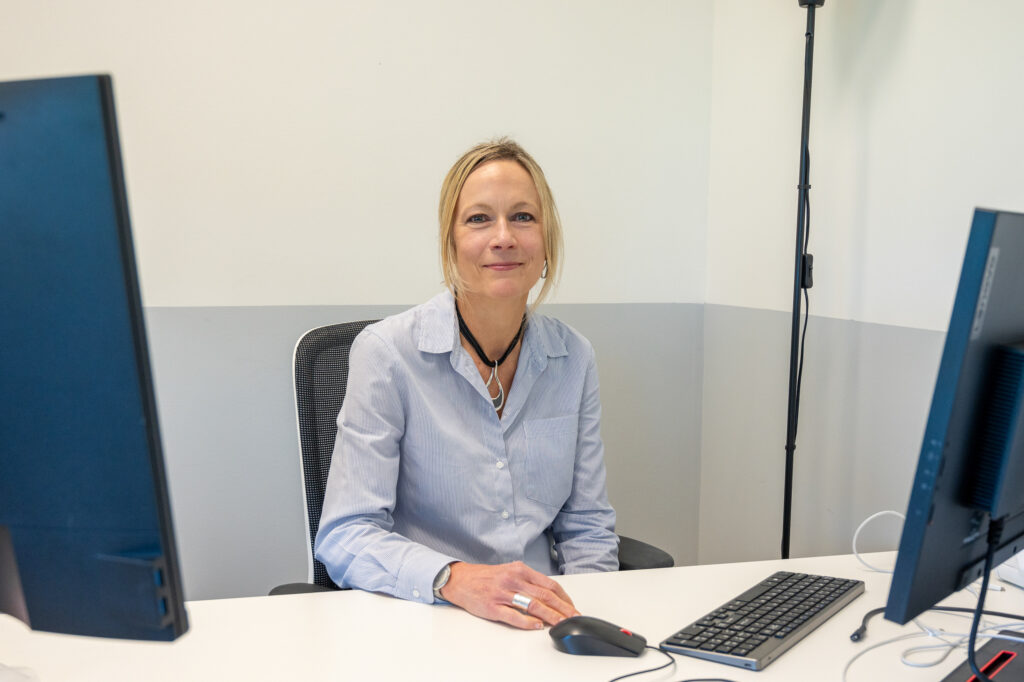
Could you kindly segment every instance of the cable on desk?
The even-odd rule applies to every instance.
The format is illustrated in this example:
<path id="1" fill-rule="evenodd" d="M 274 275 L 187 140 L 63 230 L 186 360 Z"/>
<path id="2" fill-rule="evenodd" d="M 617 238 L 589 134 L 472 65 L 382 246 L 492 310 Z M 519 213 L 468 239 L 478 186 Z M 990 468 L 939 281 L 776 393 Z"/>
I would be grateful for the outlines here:
<path id="1" fill-rule="evenodd" d="M 903 664 L 918 668 L 932 667 L 939 664 L 946 659 L 951 652 L 963 646 L 969 637 L 968 633 L 948 633 L 930 629 L 915 620 L 914 624 L 921 628 L 921 631 L 902 635 L 873 644 L 860 651 L 848 661 L 842 672 L 842 682 L 846 682 L 849 670 L 858 659 L 872 650 L 900 641 L 924 637 L 936 637 L 943 641 L 942 645 L 931 646 L 913 647 L 903 652 L 900 659 Z M 929 649 L 946 649 L 945 653 L 937 659 L 923 663 L 916 663 L 908 660 L 908 655 Z M 995 632 L 985 635 L 993 639 L 1017 641 L 1024 641 L 1024 638 L 1008 637 Z M 951 642 L 941 637 L 940 633 L 947 636 L 959 637 L 959 641 Z M 1005 629 L 1007 625 L 995 625 L 988 629 L 995 630 Z"/>
<path id="2" fill-rule="evenodd" d="M 942 630 L 927 627 L 916 619 L 912 621 L 922 631 L 902 635 L 868 646 L 852 657 L 843 669 L 842 678 L 844 682 L 853 663 L 866 653 L 882 646 L 913 638 L 927 637 L 939 639 L 943 644 L 913 647 L 904 651 L 900 660 L 906 665 L 917 667 L 929 667 L 939 664 L 948 657 L 951 652 L 967 644 L 968 662 L 975 669 L 974 650 L 982 615 L 1000 617 L 1018 621 L 1024 624 L 1024 615 L 984 610 L 984 593 L 990 589 L 1003 589 L 988 587 L 988 576 L 992 566 L 990 561 L 986 569 L 977 608 L 949 607 L 934 607 L 928 611 L 974 614 L 970 634 L 949 633 Z M 857 548 L 857 539 L 864 527 L 876 518 L 888 515 L 897 516 L 904 520 L 904 516 L 898 512 L 888 510 L 872 514 L 859 525 L 853 536 L 852 546 L 853 552 L 858 561 L 872 571 L 889 574 L 894 571 L 875 567 L 861 557 Z M 874 615 L 884 612 L 885 608 L 875 608 L 866 613 L 859 628 L 850 635 L 852 641 L 857 642 L 865 638 L 868 622 Z M 910 661 L 909 656 L 932 650 L 943 651 L 939 659 L 923 662 Z M 989 630 L 1011 629 L 1020 626 L 1005 624 L 983 628 L 984 635 L 996 639 L 1014 639 Z M 976 675 L 978 680 L 987 680 L 983 675 Z M 990 532 L 994 529 L 990 521 Z M 946 637 L 959 639 L 952 640 Z"/>
<path id="3" fill-rule="evenodd" d="M 950 632 L 927 625 L 915 618 L 912 623 L 921 631 L 900 635 L 865 647 L 849 660 L 843 670 L 841 680 L 846 682 L 850 668 L 862 656 L 873 650 L 896 642 L 923 637 L 940 640 L 941 644 L 917 646 L 904 650 L 900 657 L 901 662 L 905 665 L 918 668 L 932 667 L 941 663 L 955 650 L 965 648 L 970 637 L 969 633 Z M 1019 621 L 1015 623 L 988 623 L 979 633 L 991 639 L 1018 641 L 1024 641 L 1024 632 L 1020 638 L 1002 634 L 1002 630 L 1011 630 L 1024 627 L 1024 616 L 1005 612 L 984 610 L 983 614 Z M 874 616 L 884 611 L 883 607 L 871 610 L 865 614 L 860 628 L 851 635 L 852 641 L 860 641 L 864 636 L 868 621 Z M 950 613 L 968 618 L 975 612 L 976 608 L 954 607 L 935 607 L 929 611 Z M 909 657 L 929 651 L 938 651 L 942 654 L 933 660 L 923 661 L 914 661 Z"/>
<path id="4" fill-rule="evenodd" d="M 848 672 L 854 663 L 861 657 L 873 650 L 892 643 L 913 638 L 921 637 L 924 633 L 916 632 L 899 636 L 870 645 L 853 656 L 847 663 L 842 672 L 842 681 L 846 682 Z"/>
<path id="5" fill-rule="evenodd" d="M 665 651 L 656 647 L 648 645 L 644 648 L 653 650 L 664 654 L 669 658 L 669 662 L 657 667 L 646 669 L 616 677 L 608 682 L 617 682 L 624 679 L 664 669 L 670 666 L 675 667 L 676 663 L 675 658 Z"/>
<path id="6" fill-rule="evenodd" d="M 651 668 L 630 673 L 614 678 L 608 682 L 617 682 L 624 679 L 664 669 L 671 666 L 675 669 L 676 663 L 675 658 L 668 652 L 657 647 L 647 646 L 645 648 L 660 652 L 669 658 L 669 662 L 657 667 Z M 689 678 L 678 682 L 735 682 L 732 680 L 721 678 Z"/>
<path id="7" fill-rule="evenodd" d="M 885 608 L 881 607 L 869 611 L 865 614 L 862 620 L 861 626 L 850 635 L 850 639 L 855 642 L 860 641 L 866 635 L 867 625 L 871 618 L 880 613 L 884 612 Z M 995 616 L 1024 622 L 1024 615 L 1008 613 L 999 611 L 984 610 L 983 614 L 987 616 Z M 960 607 L 949 607 L 935 606 L 928 611 L 936 611 L 973 614 L 976 608 Z"/>

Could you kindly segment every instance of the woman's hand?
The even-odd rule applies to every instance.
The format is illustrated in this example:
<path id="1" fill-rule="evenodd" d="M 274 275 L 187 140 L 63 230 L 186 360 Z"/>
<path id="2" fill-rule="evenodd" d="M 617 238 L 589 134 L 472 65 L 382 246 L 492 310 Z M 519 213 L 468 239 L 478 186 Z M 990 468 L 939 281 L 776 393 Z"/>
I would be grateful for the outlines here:
<path id="1" fill-rule="evenodd" d="M 546 624 L 553 625 L 568 617 L 580 615 L 569 597 L 557 582 L 520 562 L 496 565 L 471 564 L 462 562 L 451 563 L 451 577 L 441 591 L 442 596 L 448 601 L 479 617 L 502 622 L 523 629 L 540 629 Z M 513 606 L 512 598 L 516 593 L 531 599 L 528 608 L 524 610 Z"/>

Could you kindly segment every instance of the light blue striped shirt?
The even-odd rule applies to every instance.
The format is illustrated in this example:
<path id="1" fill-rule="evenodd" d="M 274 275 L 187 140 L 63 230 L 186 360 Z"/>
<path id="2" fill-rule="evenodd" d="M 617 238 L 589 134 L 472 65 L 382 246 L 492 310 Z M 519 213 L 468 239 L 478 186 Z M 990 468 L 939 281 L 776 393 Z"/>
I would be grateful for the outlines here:
<path id="1" fill-rule="evenodd" d="M 516 372 L 499 421 L 477 367 L 460 343 L 453 298 L 446 292 L 415 308 L 365 328 L 351 347 L 349 378 L 316 541 L 316 555 L 337 584 L 433 603 L 432 582 L 439 570 L 450 561 L 491 564 L 521 560 L 545 574 L 605 571 L 618 569 L 615 514 L 608 501 L 601 439 L 598 376 L 593 348 L 584 337 L 557 320 L 536 314 L 529 316 Z"/>

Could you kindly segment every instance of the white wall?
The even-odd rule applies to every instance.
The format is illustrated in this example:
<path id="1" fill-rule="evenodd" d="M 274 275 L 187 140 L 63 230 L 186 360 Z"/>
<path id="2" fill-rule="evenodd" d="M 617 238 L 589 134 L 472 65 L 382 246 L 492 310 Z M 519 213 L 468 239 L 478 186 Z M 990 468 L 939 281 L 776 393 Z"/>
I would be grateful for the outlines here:
<path id="1" fill-rule="evenodd" d="M 566 228 L 567 262 L 557 302 L 701 302 L 704 294 L 711 2 L 538 0 L 509 3 L 463 0 L 384 2 L 191 0 L 169 3 L 110 0 L 7 3 L 0 26 L 0 79 L 103 71 L 113 73 L 145 304 L 170 306 L 418 303 L 437 291 L 441 280 L 436 247 L 436 202 L 441 179 L 456 157 L 473 143 L 508 133 L 527 146 L 549 174 Z"/>
<path id="2" fill-rule="evenodd" d="M 936 330 L 946 326 L 974 206 L 1024 211 L 1024 90 L 1019 86 L 1024 68 L 1024 2 L 1004 0 L 981 3 L 971 0 L 829 0 L 816 14 L 811 131 L 811 251 L 815 256 L 815 286 L 811 292 L 812 312 L 817 315 Z M 779 310 L 791 310 L 806 11 L 793 2 L 715 0 L 707 302 Z"/>

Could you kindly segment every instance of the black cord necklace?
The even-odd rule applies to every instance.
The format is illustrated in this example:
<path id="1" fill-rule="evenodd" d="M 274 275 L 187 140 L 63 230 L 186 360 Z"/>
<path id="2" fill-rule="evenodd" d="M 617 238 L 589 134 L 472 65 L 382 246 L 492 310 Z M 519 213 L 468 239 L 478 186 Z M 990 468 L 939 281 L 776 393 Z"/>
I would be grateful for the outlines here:
<path id="1" fill-rule="evenodd" d="M 491 373 L 485 385 L 488 391 L 492 382 L 496 382 L 498 386 L 498 395 L 490 399 L 496 412 L 500 411 L 503 406 L 505 397 L 504 389 L 497 374 L 497 369 L 507 358 L 515 347 L 522 335 L 525 326 L 526 318 L 525 312 L 520 326 L 508 347 L 497 361 L 490 360 L 467 326 L 456 303 L 456 309 L 460 330 L 481 360 L 487 365 L 491 367 Z"/>

